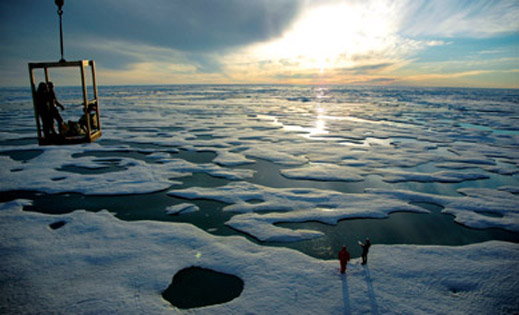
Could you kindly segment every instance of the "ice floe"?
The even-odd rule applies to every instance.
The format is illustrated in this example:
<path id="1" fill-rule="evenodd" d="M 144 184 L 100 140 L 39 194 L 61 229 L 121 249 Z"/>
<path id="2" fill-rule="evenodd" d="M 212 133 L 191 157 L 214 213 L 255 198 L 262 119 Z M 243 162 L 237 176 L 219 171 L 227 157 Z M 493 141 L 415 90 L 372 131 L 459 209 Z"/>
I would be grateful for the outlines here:
<path id="1" fill-rule="evenodd" d="M 140 159 L 117 157 L 120 148 L 108 150 L 94 144 L 87 147 L 80 146 L 54 147 L 48 147 L 38 156 L 27 162 L 23 161 L 16 161 L 7 156 L 0 156 L 0 160 L 3 166 L 0 170 L 3 191 L 14 190 L 27 190 L 51 193 L 74 192 L 97 195 L 116 194 L 142 194 L 164 190 L 172 186 L 182 184 L 177 179 L 199 172 L 231 180 L 241 180 L 252 177 L 254 170 L 224 168 L 212 163 L 196 164 L 182 159 L 170 158 L 168 153 L 151 156 L 151 160 L 161 163 L 148 163 Z M 115 157 L 111 160 L 104 157 L 88 156 L 75 156 L 81 153 L 94 151 L 94 149 L 104 152 L 114 152 Z M 94 174 L 80 171 L 81 169 L 94 170 L 108 169 L 107 161 L 111 161 L 118 167 Z M 71 167 L 79 170 L 73 172 L 69 171 Z"/>
<path id="2" fill-rule="evenodd" d="M 176 205 L 170 206 L 165 209 L 166 213 L 171 215 L 178 214 L 182 214 L 194 212 L 199 211 L 199 207 L 193 204 L 187 203 L 184 203 Z"/>
<path id="3" fill-rule="evenodd" d="M 428 212 L 414 203 L 437 204 L 458 223 L 476 229 L 498 228 L 519 233 L 519 148 L 517 91 L 501 90 L 427 89 L 413 88 L 234 86 L 176 86 L 168 87 L 101 87 L 103 137 L 94 144 L 62 147 L 41 147 L 37 146 L 30 92 L 25 89 L 18 101 L 9 100 L 10 91 L 2 89 L 0 115 L 0 190 L 8 201 L 20 191 L 53 194 L 72 192 L 90 195 L 168 194 L 192 203 L 168 202 L 159 211 L 183 214 L 198 209 L 197 198 L 224 201 L 228 227 L 264 242 L 291 242 L 321 237 L 321 231 L 285 228 L 277 223 L 317 221 L 334 226 L 340 220 L 358 218 L 384 218 L 395 211 Z M 368 269 L 352 261 L 347 277 L 339 278 L 335 261 L 320 261 L 291 250 L 263 247 L 239 237 L 215 237 L 188 224 L 118 221 L 107 211 L 92 214 L 84 211 L 52 216 L 20 211 L 28 201 L 13 201 L 0 206 L 2 306 L 9 305 L 9 312 L 21 313 L 62 311 L 66 313 L 166 313 L 176 310 L 159 296 L 176 272 L 194 265 L 235 275 L 244 280 L 244 293 L 229 303 L 191 310 L 195 313 L 345 313 L 444 313 L 459 309 L 461 313 L 512 313 L 517 310 L 517 244 L 494 242 L 462 247 L 373 246 Z M 279 170 L 264 186 L 250 183 Z M 200 173 L 207 182 L 189 181 Z"/>
<path id="4" fill-rule="evenodd" d="M 0 156 L 3 166 L 0 170 L 2 181 L 2 190 L 21 190 L 38 191 L 50 193 L 73 192 L 88 194 L 120 194 L 147 193 L 166 189 L 179 182 L 169 178 L 179 178 L 186 175 L 178 172 L 164 165 L 157 164 L 153 167 L 143 161 L 119 158 L 125 162 L 120 165 L 125 171 L 119 171 L 95 174 L 84 174 L 59 170 L 64 166 L 75 166 L 81 168 L 98 169 L 106 166 L 96 161 L 97 157 L 72 158 L 73 153 L 82 152 L 80 147 L 47 147 L 43 153 L 26 163 L 16 161 L 4 156 Z M 13 169 L 18 170 L 13 173 Z"/>
<path id="5" fill-rule="evenodd" d="M 358 172 L 361 171 L 357 168 L 344 166 L 340 166 L 331 164 L 312 164 L 312 165 L 300 168 L 294 168 L 281 170 L 281 174 L 287 178 L 298 179 L 305 179 L 320 180 L 331 181 L 335 180 L 346 181 L 361 181 L 365 178 Z"/>
<path id="6" fill-rule="evenodd" d="M 190 309 L 191 313 L 214 314 L 254 312 L 260 314 L 283 313 L 289 314 L 398 313 L 425 313 L 432 314 L 451 313 L 453 309 L 463 313 L 512 313 L 517 310 L 519 272 L 516 265 L 519 260 L 519 248 L 517 244 L 496 241 L 460 247 L 422 246 L 393 246 L 373 245 L 370 251 L 368 266 L 362 266 L 358 258 L 350 261 L 346 275 L 340 275 L 338 261 L 318 260 L 289 249 L 257 246 L 241 237 L 214 237 L 188 224 L 152 222 L 124 222 L 116 219 L 106 211 L 95 213 L 78 211 L 65 215 L 54 216 L 20 211 L 28 201 L 14 201 L 0 205 L 0 252 L 2 259 L 0 266 L 0 304 L 5 313 L 57 312 L 72 313 L 118 313 L 133 314 L 142 313 L 167 314 L 180 311 L 162 298 L 161 294 L 169 285 L 173 276 L 181 270 L 194 266 L 234 275 L 244 281 L 242 293 L 231 302 Z M 66 221 L 65 225 L 55 231 L 48 225 L 58 220 Z"/>
<path id="7" fill-rule="evenodd" d="M 282 222 L 296 222 L 317 221 L 329 224 L 336 224 L 339 220 L 349 218 L 383 218 L 395 211 L 426 212 L 423 208 L 409 204 L 416 202 L 432 203 L 444 207 L 442 212 L 454 215 L 457 222 L 473 228 L 499 228 L 519 232 L 519 197 L 509 192 L 486 189 L 459 189 L 465 196 L 454 197 L 400 190 L 392 190 L 370 189 L 361 194 L 342 193 L 316 189 L 278 189 L 241 182 L 235 182 L 222 187 L 210 188 L 193 187 L 181 190 L 172 190 L 167 194 L 190 199 L 212 199 L 231 204 L 224 208 L 225 211 L 232 211 L 246 214 L 233 216 L 227 224 L 236 229 L 251 235 L 262 241 L 293 241 L 317 237 L 322 235 L 316 232 L 299 231 L 273 226 L 272 224 Z M 263 215 L 250 214 L 250 212 L 271 212 Z M 494 213 L 499 217 L 485 215 L 481 212 Z M 261 200 L 250 204 L 250 200 Z"/>
<path id="8" fill-rule="evenodd" d="M 457 222 L 473 228 L 500 228 L 512 231 L 519 232 L 519 196 L 507 191 L 477 188 L 464 188 L 457 191 L 464 195 L 456 197 L 397 190 L 392 190 L 368 189 L 369 193 L 391 196 L 411 202 L 420 202 L 431 203 L 440 205 L 445 208 L 441 212 L 454 215 Z M 490 216 L 481 213 L 491 213 L 496 215 Z"/>
<path id="9" fill-rule="evenodd" d="M 245 233 L 249 234 L 262 241 L 294 241 L 319 237 L 321 233 L 313 231 L 293 231 L 289 229 L 274 226 L 273 223 L 284 222 L 294 222 L 317 221 L 329 224 L 336 224 L 339 220 L 349 218 L 385 218 L 388 214 L 398 211 L 405 211 L 421 213 L 428 212 L 423 208 L 411 205 L 408 200 L 395 198 L 386 195 L 370 194 L 348 194 L 316 189 L 278 189 L 242 182 L 235 182 L 222 187 L 210 188 L 195 187 L 179 190 L 171 190 L 168 194 L 179 197 L 191 199 L 212 199 L 231 204 L 223 209 L 246 214 L 236 215 L 226 224 Z M 260 215 L 249 212 L 267 212 L 271 213 Z M 247 202 L 251 200 L 262 201 L 253 203 Z"/>
<path id="10" fill-rule="evenodd" d="M 223 166 L 234 166 L 254 163 L 255 161 L 247 158 L 243 155 L 242 154 L 234 153 L 229 151 L 217 150 L 217 156 L 213 161 L 213 162 Z"/>
<path id="11" fill-rule="evenodd" d="M 473 173 L 466 172 L 444 171 L 435 172 L 431 173 L 426 173 L 414 172 L 395 170 L 382 170 L 377 173 L 384 177 L 384 181 L 392 183 L 405 181 L 428 182 L 435 182 L 452 183 L 461 182 L 467 180 L 471 180 L 486 179 L 490 177 L 484 174 L 472 172 Z"/>

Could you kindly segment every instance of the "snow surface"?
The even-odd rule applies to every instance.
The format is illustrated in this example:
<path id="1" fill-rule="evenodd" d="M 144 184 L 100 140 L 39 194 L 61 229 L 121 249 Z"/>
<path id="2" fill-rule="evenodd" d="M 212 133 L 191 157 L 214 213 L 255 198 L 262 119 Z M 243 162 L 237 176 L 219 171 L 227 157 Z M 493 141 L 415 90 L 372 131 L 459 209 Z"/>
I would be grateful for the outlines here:
<path id="1" fill-rule="evenodd" d="M 335 165 L 333 164 L 312 164 L 312 165 L 300 168 L 294 168 L 281 170 L 281 174 L 286 177 L 294 179 L 302 179 L 323 180 L 334 181 L 332 180 L 349 181 L 361 181 L 364 179 L 356 168 L 352 167 Z"/>
<path id="2" fill-rule="evenodd" d="M 470 227 L 479 228 L 495 227 L 517 232 L 519 229 L 519 196 L 509 192 L 496 190 L 471 188 L 459 189 L 459 192 L 465 196 L 457 197 L 442 196 L 406 191 L 400 191 L 396 190 L 388 191 L 372 189 L 368 191 L 378 194 L 397 196 L 415 202 L 423 202 L 437 204 L 443 207 L 442 213 L 454 215 L 456 221 Z M 483 214 L 481 212 L 497 215 L 497 217 Z"/>
<path id="3" fill-rule="evenodd" d="M 358 258 L 351 261 L 346 275 L 339 275 L 339 262 L 318 260 L 289 249 L 257 246 L 241 237 L 214 237 L 188 224 L 152 222 L 124 222 L 116 219 L 106 211 L 96 213 L 80 211 L 65 215 L 54 216 L 22 211 L 22 206 L 29 201 L 18 200 L 0 205 L 0 251 L 2 258 L 0 265 L 0 312 L 4 314 L 35 313 L 83 313 L 166 314 L 173 313 L 234 314 L 274 314 L 412 313 L 417 314 L 506 314 L 519 310 L 519 268 L 519 245 L 496 241 L 461 247 L 372 245 L 367 266 L 361 266 Z M 175 273 L 190 266 L 197 266 L 235 275 L 244 281 L 244 289 L 239 297 L 227 303 L 182 311 L 172 306 L 161 297 L 161 292 L 166 289 Z M 67 223 L 54 231 L 49 224 L 61 220 Z"/>
<path id="4" fill-rule="evenodd" d="M 319 231 L 285 229 L 275 223 L 317 221 L 332 225 L 347 218 L 384 218 L 396 211 L 428 212 L 412 203 L 435 203 L 462 225 L 478 229 L 497 228 L 519 233 L 519 160 L 518 95 L 516 90 L 432 89 L 407 88 L 246 86 L 176 86 L 168 87 L 100 87 L 103 138 L 90 145 L 38 147 L 35 138 L 33 110 L 29 90 L 0 89 L 0 194 L 8 201 L 19 191 L 33 192 L 32 196 L 74 193 L 111 196 L 160 193 L 192 200 L 159 210 L 180 215 L 198 209 L 200 199 L 224 201 L 229 227 L 263 241 L 291 242 L 323 236 Z M 518 244 L 492 242 L 462 247 L 373 246 L 368 269 L 353 261 L 345 278 L 337 275 L 337 261 L 320 261 L 288 249 L 262 247 L 240 237 L 215 237 L 189 224 L 150 222 L 120 222 L 107 210 L 95 214 L 79 210 L 66 215 L 52 216 L 21 211 L 21 206 L 31 201 L 14 201 L 1 205 L 0 257 L 2 296 L 0 313 L 62 312 L 67 313 L 168 313 L 175 309 L 159 296 L 177 271 L 194 265 L 234 274 L 245 280 L 245 290 L 239 298 L 228 303 L 192 311 L 203 313 L 283 313 L 294 314 L 345 313 L 512 313 L 517 312 Z M 71 88 L 56 88 L 62 104 L 75 104 L 80 95 Z M 48 225 L 61 220 L 67 223 L 54 231 Z M 75 119 L 65 110 L 64 120 Z"/>
<path id="5" fill-rule="evenodd" d="M 161 156 L 159 163 L 153 163 L 131 158 L 117 158 L 119 170 L 95 174 L 86 174 L 63 171 L 64 166 L 88 169 L 101 169 L 106 168 L 104 160 L 94 156 L 74 157 L 80 154 L 94 151 L 111 152 L 132 151 L 123 147 L 104 149 L 97 144 L 77 146 L 51 146 L 42 148 L 32 146 L 31 149 L 42 150 L 42 154 L 27 162 L 23 161 L 17 161 L 5 156 L 0 156 L 0 163 L 4 166 L 0 170 L 0 174 L 2 182 L 2 190 L 28 190 L 41 191 L 49 193 L 72 192 L 95 195 L 138 194 L 144 194 L 164 190 L 174 185 L 180 185 L 180 181 L 174 179 L 185 177 L 197 172 L 206 173 L 216 177 L 226 178 L 231 180 L 251 178 L 254 172 L 250 170 L 223 168 L 212 163 L 202 164 L 191 163 L 182 159 Z M 12 147 L 0 148 L 0 152 L 7 152 L 13 149 Z M 156 160 L 156 155 L 150 158 Z"/>
<path id="6" fill-rule="evenodd" d="M 178 214 L 182 214 L 189 213 L 197 211 L 199 211 L 199 207 L 193 204 L 187 203 L 181 203 L 181 204 L 170 206 L 165 209 L 166 213 L 171 215 Z"/>

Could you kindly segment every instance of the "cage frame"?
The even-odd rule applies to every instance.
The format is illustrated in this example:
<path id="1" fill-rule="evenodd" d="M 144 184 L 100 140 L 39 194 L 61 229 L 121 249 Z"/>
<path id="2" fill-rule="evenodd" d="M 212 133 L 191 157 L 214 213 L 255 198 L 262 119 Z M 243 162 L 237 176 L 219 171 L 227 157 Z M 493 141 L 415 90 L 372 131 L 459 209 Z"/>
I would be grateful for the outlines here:
<path id="1" fill-rule="evenodd" d="M 102 133 L 99 107 L 99 103 L 96 76 L 94 60 L 78 60 L 76 61 L 42 62 L 30 63 L 28 64 L 35 118 L 39 145 L 61 145 L 68 144 L 91 143 L 101 137 Z M 50 83 L 49 69 L 58 68 L 75 68 L 79 69 L 81 80 L 82 93 L 83 99 L 82 103 L 84 112 L 87 116 L 86 122 L 87 131 L 86 135 L 76 136 L 67 136 L 45 137 L 43 134 L 38 112 L 36 88 L 34 71 L 38 69 L 43 69 L 46 83 Z M 86 74 L 88 66 L 90 68 L 94 98 L 90 100 L 88 98 Z M 95 110 L 96 114 L 95 117 L 97 124 L 97 128 L 92 128 L 88 110 L 88 106 L 96 103 Z"/>

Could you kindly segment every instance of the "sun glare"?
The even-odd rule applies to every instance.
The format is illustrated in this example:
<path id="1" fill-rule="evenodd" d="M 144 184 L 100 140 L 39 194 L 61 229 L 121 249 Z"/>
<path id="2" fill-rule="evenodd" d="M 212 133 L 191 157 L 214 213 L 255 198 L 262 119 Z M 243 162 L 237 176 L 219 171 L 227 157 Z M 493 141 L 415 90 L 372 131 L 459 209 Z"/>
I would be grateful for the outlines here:
<path id="1" fill-rule="evenodd" d="M 354 66 L 359 58 L 365 58 L 371 54 L 376 54 L 391 45 L 396 23 L 391 18 L 393 9 L 385 2 L 375 1 L 367 5 L 361 2 L 354 4 L 344 2 L 312 8 L 307 10 L 281 38 L 276 41 L 254 47 L 255 53 L 259 58 L 272 60 L 276 58 L 301 70 L 313 69 L 322 73 L 330 68 Z"/>

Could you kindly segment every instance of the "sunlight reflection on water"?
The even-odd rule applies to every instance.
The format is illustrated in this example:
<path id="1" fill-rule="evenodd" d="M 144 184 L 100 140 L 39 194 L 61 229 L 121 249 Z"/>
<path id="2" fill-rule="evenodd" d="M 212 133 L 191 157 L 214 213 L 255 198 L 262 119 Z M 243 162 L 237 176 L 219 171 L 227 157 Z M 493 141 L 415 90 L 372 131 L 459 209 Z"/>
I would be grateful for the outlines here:
<path id="1" fill-rule="evenodd" d="M 221 167 L 219 171 L 248 170 L 255 172 L 244 181 L 272 188 L 296 188 L 330 190 L 345 193 L 362 193 L 368 188 L 414 191 L 456 197 L 460 188 L 485 188 L 494 190 L 503 186 L 516 187 L 519 182 L 517 167 L 517 131 L 513 129 L 516 122 L 509 113 L 517 110 L 515 92 L 477 90 L 482 101 L 474 105 L 465 101 L 468 91 L 452 89 L 370 88 L 366 87 L 238 86 L 165 86 L 161 87 L 101 87 L 104 136 L 101 140 L 72 154 L 67 164 L 55 166 L 56 173 L 49 180 L 58 187 L 71 174 L 81 180 L 81 175 L 107 177 L 113 181 L 139 163 L 149 169 L 179 159 L 190 163 L 181 184 L 171 185 L 170 190 L 192 187 L 221 187 L 233 182 L 220 173 L 219 178 L 210 175 L 206 170 Z M 453 218 L 433 209 L 432 214 L 393 213 L 388 219 L 366 219 L 342 220 L 336 226 L 313 222 L 279 224 L 294 229 L 307 228 L 326 233 L 323 238 L 309 241 L 268 245 L 291 247 L 320 258 L 335 258 L 335 247 L 370 235 L 376 243 L 446 244 L 451 245 L 471 243 L 489 239 L 503 239 L 517 241 L 517 234 L 491 230 L 472 230 L 454 222 Z M 19 198 L 33 199 L 33 205 L 25 210 L 57 214 L 83 209 L 94 211 L 107 209 L 122 220 L 153 220 L 191 223 L 210 233 L 218 235 L 243 235 L 253 241 L 257 240 L 224 225 L 236 213 L 221 211 L 227 204 L 219 201 L 200 199 L 188 201 L 199 207 L 200 211 L 174 216 L 165 214 L 164 208 L 187 201 L 167 195 L 167 190 L 145 194 L 102 196 L 65 191 L 46 194 L 43 186 L 35 191 L 13 189 L 0 192 L 1 201 Z M 12 100 L 0 110 L 0 157 L 14 166 L 6 169 L 7 174 L 26 174 L 25 168 L 42 157 L 46 151 L 37 147 L 34 138 L 34 119 L 28 92 L 13 91 L 19 103 L 14 116 Z M 360 181 L 291 179 L 281 175 L 282 170 L 317 165 L 344 166 L 359 172 Z M 446 170 L 484 174 L 489 179 L 465 180 L 457 183 L 404 181 L 392 183 L 386 182 L 383 171 L 429 174 Z M 466 107 L 485 108 L 484 99 L 502 105 L 503 111 L 468 111 Z M 78 98 L 63 87 L 64 101 Z M 459 109 L 447 102 L 457 97 L 464 106 Z M 2 188 L 18 182 L 32 182 L 32 177 L 4 183 Z M 486 119 L 492 123 L 492 128 L 476 124 Z M 247 201 L 252 204 L 264 202 L 259 196 Z M 271 155 L 279 154 L 279 161 L 273 161 Z M 488 216 L 495 214 L 480 212 Z"/>

